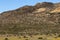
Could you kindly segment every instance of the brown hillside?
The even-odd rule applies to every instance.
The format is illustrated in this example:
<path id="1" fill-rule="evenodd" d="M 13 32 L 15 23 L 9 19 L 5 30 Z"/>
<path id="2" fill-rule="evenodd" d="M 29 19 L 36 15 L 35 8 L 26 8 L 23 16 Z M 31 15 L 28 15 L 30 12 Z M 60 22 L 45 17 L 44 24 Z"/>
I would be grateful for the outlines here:
<path id="1" fill-rule="evenodd" d="M 53 34 L 57 33 L 60 34 L 60 30 L 59 32 L 60 28 L 60 6 L 59 5 L 55 3 L 56 4 L 49 2 L 45 2 L 41 3 L 38 3 L 34 6 L 26 6 L 19 8 L 18 9 L 5 12 L 1 13 L 0 16 L 0 34 L 7 34 L 5 33 L 12 34 L 17 34 L 21 32 L 21 33 L 26 32 L 30 33 L 28 34 L 32 33 L 32 34 L 36 33 L 45 34 L 49 34 L 53 33 Z M 58 5 L 58 6 L 57 7 L 57 5 Z M 31 32 L 31 30 L 32 30 L 32 31 Z"/>

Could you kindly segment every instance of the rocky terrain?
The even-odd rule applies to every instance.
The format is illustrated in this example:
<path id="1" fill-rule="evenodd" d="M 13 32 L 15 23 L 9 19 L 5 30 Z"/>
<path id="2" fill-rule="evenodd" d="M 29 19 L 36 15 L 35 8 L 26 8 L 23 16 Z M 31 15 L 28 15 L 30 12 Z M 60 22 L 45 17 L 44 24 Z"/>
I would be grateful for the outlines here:
<path id="1" fill-rule="evenodd" d="M 0 14 L 0 34 L 18 34 L 22 33 L 33 34 L 38 34 L 36 33 L 43 34 L 60 34 L 60 3 L 54 3 L 48 2 L 45 2 L 41 3 L 37 3 L 36 5 L 32 6 L 24 6 L 19 8 L 15 10 L 7 11 Z"/>

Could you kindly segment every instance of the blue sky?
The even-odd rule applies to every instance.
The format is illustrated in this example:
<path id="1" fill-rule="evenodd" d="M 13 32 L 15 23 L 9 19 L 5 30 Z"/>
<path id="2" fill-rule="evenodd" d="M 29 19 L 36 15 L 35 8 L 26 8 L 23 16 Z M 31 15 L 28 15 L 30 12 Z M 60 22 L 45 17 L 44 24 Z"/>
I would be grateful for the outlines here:
<path id="1" fill-rule="evenodd" d="M 9 10 L 13 10 L 17 8 L 21 7 L 25 5 L 33 5 L 39 2 L 52 2 L 57 3 L 55 2 L 60 2 L 60 0 L 0 0 L 0 12 L 3 12 Z"/>

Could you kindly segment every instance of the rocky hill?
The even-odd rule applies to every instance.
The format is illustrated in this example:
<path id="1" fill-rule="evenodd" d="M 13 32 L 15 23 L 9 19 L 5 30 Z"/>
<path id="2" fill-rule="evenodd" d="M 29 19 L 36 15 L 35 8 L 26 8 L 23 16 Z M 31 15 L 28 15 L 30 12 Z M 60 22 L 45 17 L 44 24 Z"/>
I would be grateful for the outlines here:
<path id="1" fill-rule="evenodd" d="M 15 10 L 7 11 L 0 14 L 0 34 L 7 34 L 5 33 L 10 34 L 18 34 L 23 33 L 34 34 L 38 33 L 43 34 L 57 34 L 55 33 L 60 34 L 60 3 L 54 3 L 48 2 L 44 2 L 42 3 L 38 3 L 34 6 L 24 6 L 19 8 Z"/>

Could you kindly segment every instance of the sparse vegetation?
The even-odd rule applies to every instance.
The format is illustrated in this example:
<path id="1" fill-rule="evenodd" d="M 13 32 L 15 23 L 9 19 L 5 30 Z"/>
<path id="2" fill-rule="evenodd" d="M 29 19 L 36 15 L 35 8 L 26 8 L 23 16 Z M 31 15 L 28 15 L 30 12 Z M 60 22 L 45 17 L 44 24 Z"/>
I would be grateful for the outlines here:
<path id="1" fill-rule="evenodd" d="M 0 38 L 1 40 L 3 40 L 3 38 L 5 38 L 4 40 L 10 40 L 11 39 L 11 40 L 30 40 L 31 39 L 31 40 L 55 40 L 56 39 L 56 40 L 60 40 L 60 35 L 59 35 L 60 34 L 60 9 L 59 9 L 60 8 L 60 6 L 57 6 L 55 7 L 56 4 L 53 3 L 50 3 L 50 2 L 43 2 L 43 3 L 39 3 L 34 6 L 24 6 L 24 7 L 22 7 L 15 10 L 12 10 L 12 11 L 7 11 L 7 12 L 4 12 L 0 14 L 0 35 L 5 35 L 8 34 L 8 38 L 3 37 L 3 38 Z M 55 35 L 56 33 L 58 34 L 58 37 L 56 37 L 56 35 Z M 45 35 L 46 36 L 40 37 L 41 35 Z M 9 35 L 11 34 L 12 36 L 10 38 Z M 22 37 L 17 38 L 18 36 L 22 36 Z M 27 36 L 26 35 L 29 35 L 29 37 Z M 36 12 L 36 11 L 39 11 L 39 12 Z M 46 38 L 46 39 L 43 39 L 43 38 Z M 41 9 L 42 11 L 40 11 Z M 55 12 L 57 10 L 57 12 Z M 40 10 L 37 9 L 40 9 Z M 59 9 L 59 12 L 58 9 Z M 13 36 L 13 35 L 15 35 Z M 57 8 L 56 7 L 57 7 Z M 43 9 L 43 10 L 42 9 Z M 41 34 L 41 35 L 40 35 Z M 52 34 L 53 34 L 53 35 Z M 25 35 L 25 36 L 24 35 Z M 52 35 L 52 36 L 51 35 Z M 56 38 L 55 38 L 56 37 Z M 9 38 L 9 39 L 8 39 Z"/>

